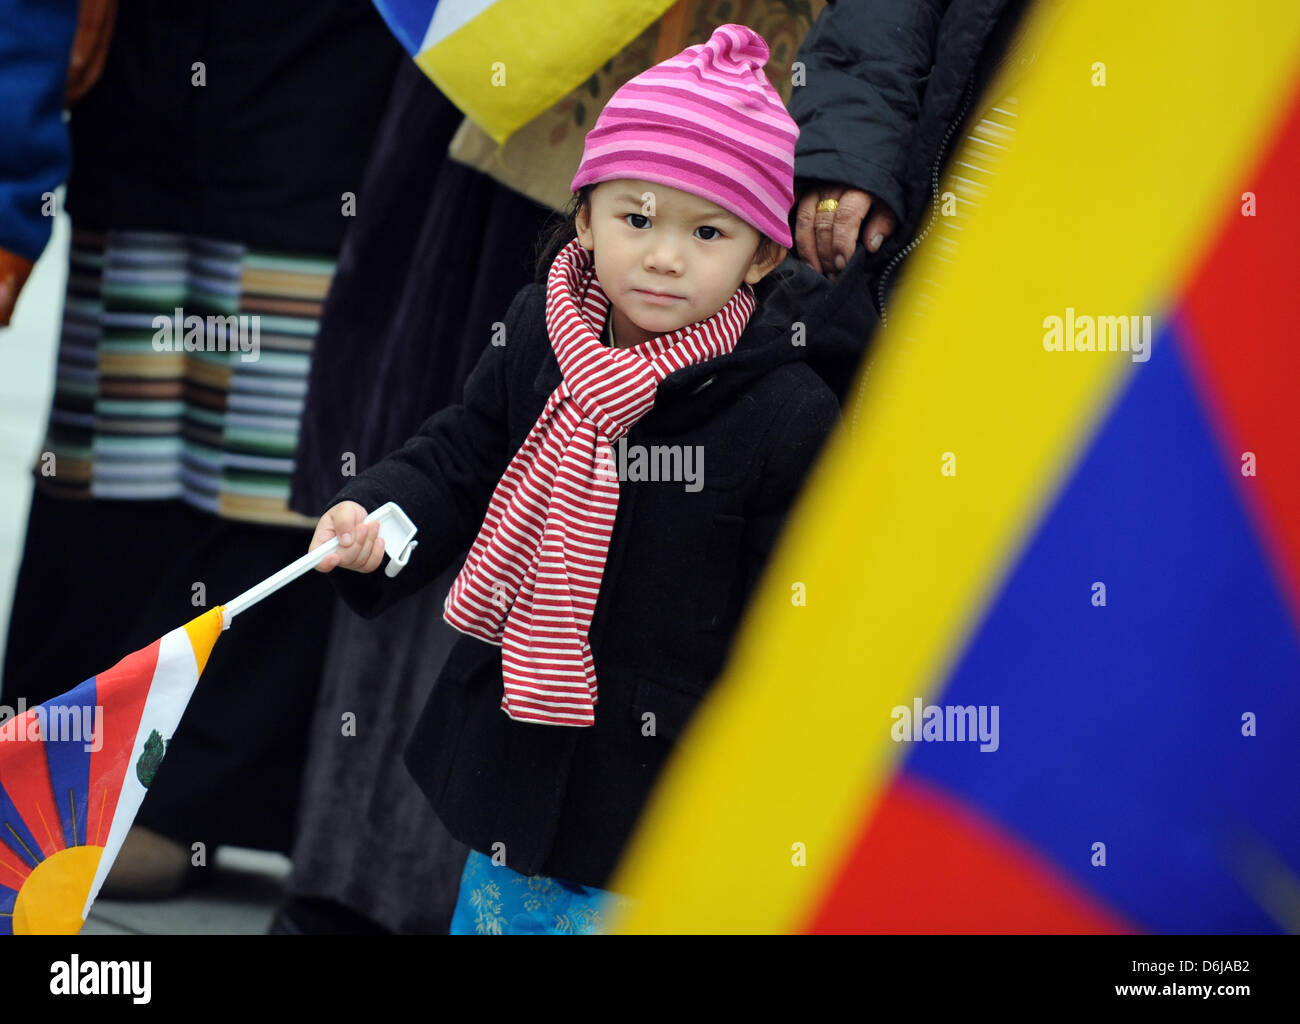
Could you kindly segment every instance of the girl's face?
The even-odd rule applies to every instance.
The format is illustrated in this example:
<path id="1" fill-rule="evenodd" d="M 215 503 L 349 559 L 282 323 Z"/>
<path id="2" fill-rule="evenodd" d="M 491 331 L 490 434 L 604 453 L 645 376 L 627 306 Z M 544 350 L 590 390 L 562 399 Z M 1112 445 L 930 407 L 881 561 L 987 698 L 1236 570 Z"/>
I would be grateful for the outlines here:
<path id="1" fill-rule="evenodd" d="M 759 232 L 744 221 L 707 200 L 669 186 L 633 179 L 618 179 L 600 183 L 590 193 L 590 213 L 580 209 L 575 222 L 581 246 L 594 253 L 596 276 L 612 304 L 613 325 L 619 345 L 624 349 L 713 316 L 730 300 L 743 281 L 754 285 L 783 260 L 787 250 L 778 246 L 766 260 L 758 261 Z M 665 293 L 668 299 L 650 293 Z"/>

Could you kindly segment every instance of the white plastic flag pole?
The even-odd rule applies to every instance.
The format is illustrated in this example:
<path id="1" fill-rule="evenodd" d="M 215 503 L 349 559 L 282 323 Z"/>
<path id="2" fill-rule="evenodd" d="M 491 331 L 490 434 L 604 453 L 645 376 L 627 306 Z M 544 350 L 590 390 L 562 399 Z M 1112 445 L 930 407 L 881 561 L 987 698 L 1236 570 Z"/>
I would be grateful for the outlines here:
<path id="1" fill-rule="evenodd" d="M 315 567 L 340 545 L 337 537 L 309 552 L 224 605 L 223 631 L 229 628 L 231 620 L 238 614 Z M 417 543 L 414 539 L 417 529 L 399 505 L 389 501 L 370 513 L 363 522 L 380 521 L 379 535 L 384 541 L 384 550 L 389 559 L 385 572 L 391 579 L 406 565 Z"/>

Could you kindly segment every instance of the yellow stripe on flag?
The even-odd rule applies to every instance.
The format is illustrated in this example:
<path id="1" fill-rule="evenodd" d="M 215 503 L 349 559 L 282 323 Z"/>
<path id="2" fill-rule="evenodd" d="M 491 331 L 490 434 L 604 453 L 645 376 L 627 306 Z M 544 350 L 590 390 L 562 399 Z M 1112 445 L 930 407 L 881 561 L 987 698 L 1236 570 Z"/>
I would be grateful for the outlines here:
<path id="1" fill-rule="evenodd" d="M 1035 63 L 1017 84 L 1020 122 L 988 197 L 966 222 L 957 262 L 945 265 L 923 246 L 891 308 L 891 329 L 873 369 L 856 446 L 841 429 L 825 450 L 741 631 L 732 661 L 670 766 L 612 887 L 634 898 L 618 927 L 626 931 L 794 931 L 806 925 L 902 752 L 890 739 L 891 711 L 940 685 L 1016 554 L 1131 372 L 1142 372 L 1126 353 L 1046 352 L 1043 319 L 1072 308 L 1084 315 L 1161 315 L 1221 217 L 1236 212 L 1238 182 L 1292 86 L 1300 34 L 1300 6 L 1286 0 L 1237 10 L 1220 3 L 1095 1 L 1068 5 L 1042 41 Z M 912 284 L 923 277 L 937 283 L 942 300 L 921 314 Z M 955 455 L 956 476 L 940 474 L 946 452 Z M 806 607 L 792 604 L 792 587 L 806 587 Z M 1093 85 L 1098 61 L 1105 64 L 1105 86 Z M 808 866 L 794 866 L 799 843 Z M 1032 11 L 1031 33 L 1045 23 Z"/>
<path id="2" fill-rule="evenodd" d="M 224 605 L 219 605 L 186 623 L 184 627 L 193 647 L 198 671 L 198 675 L 202 675 L 211 652 L 223 629 Z"/>
<path id="3" fill-rule="evenodd" d="M 519 128 L 569 94 L 662 15 L 674 0 L 521 0 L 498 0 L 472 20 L 416 56 L 415 61 L 453 103 L 500 144 Z"/>

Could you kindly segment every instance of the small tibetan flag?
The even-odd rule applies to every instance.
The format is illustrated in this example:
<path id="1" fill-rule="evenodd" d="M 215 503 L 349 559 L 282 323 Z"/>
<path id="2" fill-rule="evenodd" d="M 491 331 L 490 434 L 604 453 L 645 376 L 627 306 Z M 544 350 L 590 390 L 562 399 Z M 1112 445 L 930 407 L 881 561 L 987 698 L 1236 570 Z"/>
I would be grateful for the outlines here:
<path id="1" fill-rule="evenodd" d="M 393 33 L 424 72 L 455 105 L 501 145 L 516 130 L 576 89 L 609 59 L 624 48 L 672 5 L 671 0 L 450 0 L 375 0 L 375 5 Z"/>
<path id="2" fill-rule="evenodd" d="M 320 545 L 228 602 L 215 607 L 62 695 L 0 723 L 0 934 L 77 934 L 114 862 L 219 637 L 236 616 L 309 571 L 339 548 L 337 537 Z M 364 522 L 378 522 L 387 561 L 386 576 L 397 576 L 416 547 L 416 528 L 400 507 L 391 501 L 370 513 Z"/>
<path id="3" fill-rule="evenodd" d="M 125 838 L 222 629 L 223 606 L 217 606 L 62 695 L 0 724 L 0 934 L 77 934 Z"/>

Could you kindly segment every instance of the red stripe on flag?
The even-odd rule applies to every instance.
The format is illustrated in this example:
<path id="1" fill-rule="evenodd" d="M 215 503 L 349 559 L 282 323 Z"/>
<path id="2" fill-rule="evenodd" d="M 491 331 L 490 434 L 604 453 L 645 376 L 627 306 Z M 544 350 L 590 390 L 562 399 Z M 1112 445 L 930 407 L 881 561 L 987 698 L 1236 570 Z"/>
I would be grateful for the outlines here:
<path id="1" fill-rule="evenodd" d="M 3 784 L 16 811 L 40 849 L 29 851 L 38 861 L 66 847 L 62 819 L 55 802 L 43 738 L 44 731 L 36 713 L 41 710 L 41 718 L 45 717 L 44 708 L 30 708 L 22 714 L 6 721 L 0 729 L 0 750 L 3 754 Z"/>
<path id="2" fill-rule="evenodd" d="M 160 651 L 161 639 L 129 655 L 96 677 L 96 702 L 103 708 L 101 729 L 105 730 L 101 749 L 93 753 L 90 760 L 87 814 L 88 820 L 88 844 L 102 846 L 106 841 L 123 782 L 131 765 L 130 761 L 146 701 L 152 685 Z"/>
<path id="3" fill-rule="evenodd" d="M 1021 842 L 956 799 L 919 780 L 900 774 L 886 791 L 878 807 L 853 844 L 848 859 L 802 931 L 816 933 L 1124 933 L 1136 929 L 1081 890 Z"/>
<path id="4" fill-rule="evenodd" d="M 27 863 L 11 851 L 5 842 L 0 842 L 0 884 L 14 890 L 19 890 L 32 869 Z M 12 837 L 6 837 L 6 841 L 12 841 Z"/>
<path id="5" fill-rule="evenodd" d="M 1220 232 L 1186 289 L 1184 306 L 1188 322 L 1188 354 L 1202 399 L 1209 408 L 1227 463 L 1279 572 L 1295 621 L 1300 625 L 1300 470 L 1295 451 L 1300 441 L 1300 407 L 1295 390 L 1300 382 L 1300 336 L 1294 304 L 1300 289 L 1300 195 L 1295 178 L 1300 162 L 1300 92 L 1297 88 L 1261 158 L 1232 191 L 1229 211 Z M 1257 476 L 1243 476 L 1243 453 L 1254 452 Z M 1246 191 L 1254 194 L 1255 216 L 1244 215 Z"/>

